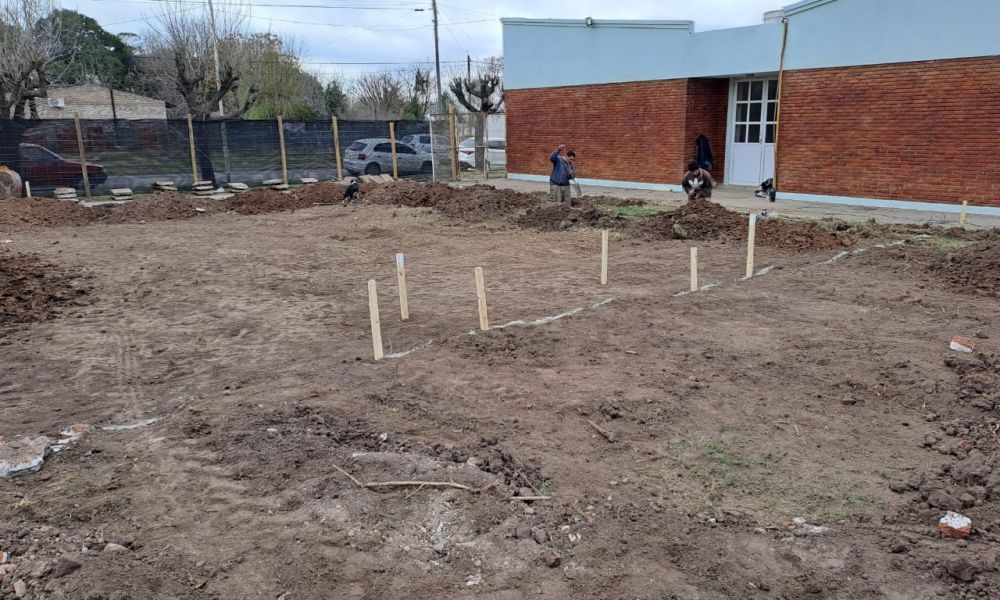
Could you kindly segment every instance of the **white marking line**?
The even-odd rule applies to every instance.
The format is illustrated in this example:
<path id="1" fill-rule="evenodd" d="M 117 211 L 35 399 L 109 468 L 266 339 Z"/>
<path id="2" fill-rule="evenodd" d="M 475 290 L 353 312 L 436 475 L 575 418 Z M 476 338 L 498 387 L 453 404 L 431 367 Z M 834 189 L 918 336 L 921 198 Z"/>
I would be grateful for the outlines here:
<path id="1" fill-rule="evenodd" d="M 412 353 L 429 347 L 433 345 L 433 340 L 430 340 L 413 348 L 408 350 L 390 354 L 386 355 L 385 358 L 391 359 L 404 357 Z"/>
<path id="2" fill-rule="evenodd" d="M 754 276 L 757 277 L 765 275 L 769 273 L 775 269 L 777 265 L 772 265 L 763 268 L 756 272 Z"/>
<path id="3" fill-rule="evenodd" d="M 824 264 L 832 264 L 849 255 L 851 253 L 847 251 L 842 251 L 823 263 Z"/>
<path id="4" fill-rule="evenodd" d="M 698 291 L 703 292 L 721 286 L 721 282 L 714 282 L 700 287 Z M 674 294 L 673 297 L 679 297 L 692 294 L 691 290 L 687 290 Z"/>
<path id="5" fill-rule="evenodd" d="M 161 421 L 166 417 L 155 417 L 131 423 L 111 425 L 101 427 L 101 431 L 116 432 L 137 429 L 151 425 Z"/>

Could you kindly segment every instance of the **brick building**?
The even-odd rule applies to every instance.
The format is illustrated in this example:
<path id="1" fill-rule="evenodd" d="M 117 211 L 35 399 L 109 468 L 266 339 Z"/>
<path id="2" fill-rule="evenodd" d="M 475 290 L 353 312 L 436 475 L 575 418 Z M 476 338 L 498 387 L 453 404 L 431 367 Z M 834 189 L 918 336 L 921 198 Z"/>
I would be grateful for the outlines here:
<path id="1" fill-rule="evenodd" d="M 166 105 L 164 101 L 101 86 L 83 85 L 81 86 L 53 87 L 48 89 L 48 98 L 38 100 L 38 111 L 40 119 L 72 119 L 75 113 L 79 113 L 80 118 L 87 120 L 121 119 L 128 120 L 151 119 L 167 119 Z"/>
<path id="2" fill-rule="evenodd" d="M 710 141 L 715 161 L 714 176 L 729 185 L 753 185 L 774 176 L 781 198 L 882 206 L 901 206 L 916 200 L 950 212 L 965 199 L 979 212 L 1000 213 L 1000 38 L 995 29 L 1000 20 L 1000 2 L 991 0 L 806 0 L 766 14 L 761 25 L 699 32 L 690 21 L 635 21 L 503 19 L 508 171 L 511 178 L 547 180 L 549 151 L 562 142 L 578 153 L 579 172 L 585 183 L 676 190 L 685 165 L 694 158 L 696 138 L 703 133 Z"/>

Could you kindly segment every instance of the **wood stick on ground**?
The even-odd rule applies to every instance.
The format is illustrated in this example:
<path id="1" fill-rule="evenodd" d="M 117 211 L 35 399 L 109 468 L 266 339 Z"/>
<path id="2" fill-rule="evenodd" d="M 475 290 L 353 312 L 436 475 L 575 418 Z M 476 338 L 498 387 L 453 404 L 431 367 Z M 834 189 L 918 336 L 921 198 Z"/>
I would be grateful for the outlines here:
<path id="1" fill-rule="evenodd" d="M 509 498 L 510 500 L 531 501 L 544 500 L 548 500 L 552 498 L 551 496 L 537 495 L 539 496 L 512 496 Z"/>
<path id="2" fill-rule="evenodd" d="M 602 436 L 609 442 L 616 442 L 616 437 L 614 433 L 609 431 L 605 430 L 592 421 L 588 419 L 588 424 L 598 432 Z"/>
<path id="3" fill-rule="evenodd" d="M 472 492 L 476 492 L 481 491 L 465 485 L 452 482 L 416 481 L 402 481 L 370 482 L 366 483 L 360 481 L 344 469 L 334 464 L 332 466 L 338 471 L 346 476 L 359 487 L 369 489 L 381 487 L 411 487 L 415 486 L 420 487 L 442 487 L 460 489 Z"/>
<path id="4" fill-rule="evenodd" d="M 518 470 L 515 470 L 515 474 L 528 486 L 534 491 L 536 495 L 543 495 L 527 478 L 525 475 Z"/>

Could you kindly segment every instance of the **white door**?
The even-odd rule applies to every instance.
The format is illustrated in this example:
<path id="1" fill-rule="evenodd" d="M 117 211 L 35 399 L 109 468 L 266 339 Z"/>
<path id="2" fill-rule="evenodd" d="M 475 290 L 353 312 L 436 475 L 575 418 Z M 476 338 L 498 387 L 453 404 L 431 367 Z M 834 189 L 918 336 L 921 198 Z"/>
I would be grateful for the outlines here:
<path id="1" fill-rule="evenodd" d="M 748 79 L 735 81 L 731 131 L 732 140 L 730 164 L 727 179 L 729 183 L 740 185 L 756 185 L 774 175 L 774 146 L 777 104 L 777 79 Z"/>

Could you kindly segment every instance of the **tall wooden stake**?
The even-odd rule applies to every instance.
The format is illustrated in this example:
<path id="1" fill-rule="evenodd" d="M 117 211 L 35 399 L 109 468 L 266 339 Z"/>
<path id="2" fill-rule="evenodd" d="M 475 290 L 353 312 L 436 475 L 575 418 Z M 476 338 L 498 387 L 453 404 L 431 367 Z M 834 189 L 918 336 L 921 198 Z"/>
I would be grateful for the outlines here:
<path id="1" fill-rule="evenodd" d="M 196 155 L 194 134 L 193 121 L 193 116 L 189 113 L 187 116 L 188 129 L 189 145 L 190 156 L 192 172 L 192 187 L 197 184 L 199 180 L 198 173 Z"/>
<path id="2" fill-rule="evenodd" d="M 449 125 L 450 151 L 452 178 L 453 182 L 459 180 L 459 173 L 460 167 L 458 159 L 456 114 L 453 106 L 449 106 Z"/>
<path id="3" fill-rule="evenodd" d="M 746 271 L 745 278 L 748 279 L 752 277 L 754 272 L 754 259 L 755 235 L 757 215 L 752 213 L 749 217 L 749 222 L 748 241 L 747 254 Z"/>
<path id="4" fill-rule="evenodd" d="M 86 198 L 91 199 L 91 191 L 89 181 L 89 177 L 85 154 L 84 144 L 79 114 L 75 112 L 74 116 L 78 145 L 82 175 Z"/>
<path id="5" fill-rule="evenodd" d="M 489 330 L 489 323 L 485 291 L 485 286 L 484 273 L 482 267 L 475 267 L 475 278 L 478 301 L 479 323 L 481 330 L 485 331 Z"/>
<path id="6" fill-rule="evenodd" d="M 601 253 L 600 276 L 600 281 L 601 285 L 607 285 L 608 281 L 608 256 L 609 234 L 608 230 L 601 230 Z"/>
<path id="7" fill-rule="evenodd" d="M 403 253 L 396 253 L 396 260 L 398 283 L 400 304 L 401 320 L 405 321 L 409 319 L 408 299 L 405 269 L 405 258 Z"/>
<path id="8" fill-rule="evenodd" d="M 343 180 L 343 175 L 342 160 L 339 139 L 339 131 L 338 120 L 336 116 L 332 116 L 333 145 L 335 156 L 335 160 L 337 172 L 337 180 Z"/>
<path id="9" fill-rule="evenodd" d="M 377 361 L 382 359 L 384 355 L 383 351 L 378 303 L 376 281 L 373 279 L 368 281 L 369 308 L 374 354 L 374 359 Z"/>
<path id="10" fill-rule="evenodd" d="M 398 180 L 398 169 L 396 145 L 395 128 L 395 122 L 391 121 L 389 123 L 392 163 L 393 171 L 393 178 Z"/>
<path id="11" fill-rule="evenodd" d="M 282 176 L 283 182 L 286 186 L 288 183 L 288 177 L 285 144 L 284 136 L 283 119 L 282 115 L 278 115 L 277 120 L 281 160 Z"/>
<path id="12" fill-rule="evenodd" d="M 693 246 L 690 250 L 690 292 L 697 292 L 699 288 L 698 283 L 698 248 Z"/>
<path id="13" fill-rule="evenodd" d="M 964 229 L 967 223 L 967 216 L 968 200 L 962 202 L 962 205 L 960 219 L 960 227 Z"/>

